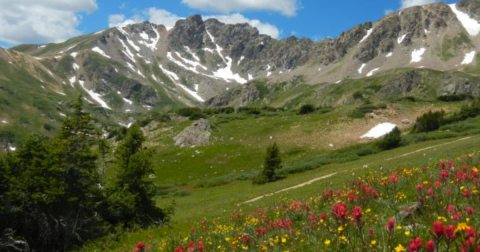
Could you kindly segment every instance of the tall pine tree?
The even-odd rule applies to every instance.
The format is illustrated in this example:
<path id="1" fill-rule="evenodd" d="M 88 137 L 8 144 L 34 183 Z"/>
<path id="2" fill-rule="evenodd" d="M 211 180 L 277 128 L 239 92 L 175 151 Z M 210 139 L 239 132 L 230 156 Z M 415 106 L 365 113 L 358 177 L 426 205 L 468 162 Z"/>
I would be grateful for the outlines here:
<path id="1" fill-rule="evenodd" d="M 147 226 L 161 223 L 166 217 L 164 211 L 156 206 L 153 197 L 155 193 L 154 184 L 148 176 L 154 172 L 151 161 L 152 155 L 151 151 L 142 149 L 145 138 L 139 126 L 136 123 L 129 128 L 125 137 L 121 143 L 117 147 L 115 154 L 117 161 L 118 173 L 116 182 L 117 198 L 119 190 L 125 199 L 131 200 L 133 207 L 124 205 L 121 208 L 119 213 L 124 224 L 128 226 L 134 223 L 143 226 Z"/>

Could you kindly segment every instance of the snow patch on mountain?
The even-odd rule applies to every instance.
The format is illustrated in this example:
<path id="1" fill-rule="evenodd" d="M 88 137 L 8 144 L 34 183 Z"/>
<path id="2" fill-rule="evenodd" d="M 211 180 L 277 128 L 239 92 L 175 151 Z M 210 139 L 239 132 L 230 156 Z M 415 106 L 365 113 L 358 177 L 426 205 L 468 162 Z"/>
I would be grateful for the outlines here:
<path id="1" fill-rule="evenodd" d="M 373 76 L 376 71 L 380 70 L 380 68 L 374 68 L 376 69 L 372 69 L 368 74 L 367 72 L 367 77 L 369 77 Z"/>
<path id="2" fill-rule="evenodd" d="M 198 101 L 201 102 L 205 102 L 205 101 L 201 96 L 200 97 L 196 91 L 194 91 L 190 90 L 189 88 L 181 84 L 177 84 L 183 89 L 190 95 Z"/>
<path id="3" fill-rule="evenodd" d="M 411 59 L 410 63 L 415 63 L 420 62 L 423 58 L 424 53 L 426 52 L 426 48 L 419 48 L 414 50 L 411 55 Z"/>
<path id="4" fill-rule="evenodd" d="M 397 39 L 398 44 L 401 44 L 404 40 L 406 37 L 408 33 L 405 34 L 398 38 Z"/>
<path id="5" fill-rule="evenodd" d="M 104 100 L 100 98 L 103 96 L 91 90 L 88 90 L 84 85 L 84 81 L 79 80 L 79 82 L 81 86 L 90 96 L 93 99 L 97 102 L 104 108 L 111 110 L 111 109 Z"/>
<path id="6" fill-rule="evenodd" d="M 461 64 L 464 65 L 471 64 L 473 61 L 475 57 L 476 53 L 476 51 L 472 51 L 468 53 L 467 53 L 464 58 L 464 59 Z"/>
<path id="7" fill-rule="evenodd" d="M 477 36 L 480 31 L 480 23 L 474 19 L 470 17 L 467 13 L 461 12 L 461 11 L 457 9 L 456 4 L 451 4 L 449 5 L 451 9 L 455 14 L 457 18 L 463 26 L 470 36 Z"/>
<path id="8" fill-rule="evenodd" d="M 229 82 L 232 80 L 236 81 L 237 83 L 244 84 L 248 82 L 247 80 L 243 78 L 238 74 L 233 73 L 231 69 L 233 60 L 229 57 L 226 57 L 226 62 L 227 66 L 225 68 L 221 68 L 217 70 L 217 71 L 212 74 L 216 77 L 217 77 L 221 78 L 228 82 Z"/>
<path id="9" fill-rule="evenodd" d="M 364 62 L 358 70 L 358 73 L 361 74 L 362 74 L 363 70 L 366 65 Z"/>
<path id="10" fill-rule="evenodd" d="M 108 55 L 102 50 L 98 47 L 94 47 L 93 49 L 92 47 L 92 51 L 96 52 L 103 56 L 104 57 L 109 58 L 107 59 L 111 59 L 112 58 Z"/>
<path id="11" fill-rule="evenodd" d="M 372 33 L 373 32 L 373 28 L 372 28 L 368 30 L 367 29 L 367 34 L 360 40 L 360 44 L 361 43 L 367 39 Z"/>

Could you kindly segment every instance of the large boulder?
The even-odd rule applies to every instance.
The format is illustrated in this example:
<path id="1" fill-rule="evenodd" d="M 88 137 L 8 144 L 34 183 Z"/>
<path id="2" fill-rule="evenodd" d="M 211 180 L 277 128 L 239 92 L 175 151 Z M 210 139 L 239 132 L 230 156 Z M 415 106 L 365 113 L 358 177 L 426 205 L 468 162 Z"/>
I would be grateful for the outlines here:
<path id="1" fill-rule="evenodd" d="M 175 145 L 180 147 L 201 146 L 208 145 L 209 143 L 211 132 L 210 122 L 205 119 L 201 119 L 196 121 L 190 126 L 185 129 L 181 133 L 174 137 Z"/>

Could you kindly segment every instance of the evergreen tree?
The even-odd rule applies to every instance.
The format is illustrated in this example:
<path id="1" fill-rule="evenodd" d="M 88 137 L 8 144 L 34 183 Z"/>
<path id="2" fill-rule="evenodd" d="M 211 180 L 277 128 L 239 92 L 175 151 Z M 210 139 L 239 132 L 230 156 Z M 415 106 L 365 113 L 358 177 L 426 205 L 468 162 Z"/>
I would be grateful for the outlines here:
<path id="1" fill-rule="evenodd" d="M 95 234 L 96 229 L 102 225 L 96 212 L 97 202 L 101 200 L 102 196 L 99 186 L 99 176 L 96 164 L 97 157 L 92 151 L 95 133 L 90 115 L 83 110 L 83 102 L 80 95 L 77 100 L 71 106 L 67 117 L 64 121 L 60 132 L 53 142 L 51 173 L 56 174 L 55 178 L 60 182 L 59 190 L 62 190 L 62 194 L 59 200 L 53 204 L 57 210 L 53 209 L 53 212 L 58 215 L 63 230 L 61 230 L 61 240 L 62 250 L 66 251 L 73 245 L 90 236 Z"/>
<path id="2" fill-rule="evenodd" d="M 115 153 L 117 161 L 118 172 L 115 191 L 113 201 L 111 208 L 116 207 L 114 211 L 117 216 L 110 219 L 119 219 L 123 224 L 128 226 L 134 223 L 139 224 L 145 227 L 153 224 L 157 224 L 163 221 L 166 216 L 162 209 L 158 208 L 152 198 L 155 192 L 154 184 L 148 176 L 153 173 L 153 169 L 151 159 L 153 154 L 148 150 L 144 150 L 142 147 L 145 138 L 139 126 L 135 123 L 128 130 L 124 139 L 118 146 Z M 127 206 L 122 199 L 130 201 L 133 205 Z M 115 199 L 119 199 L 123 202 L 115 202 Z"/>
<path id="3" fill-rule="evenodd" d="M 282 161 L 279 154 L 279 149 L 276 143 L 273 144 L 268 147 L 267 146 L 266 157 L 265 155 L 264 165 L 263 169 L 259 177 L 254 180 L 254 183 L 259 184 L 261 184 L 274 181 L 278 179 L 278 177 L 276 174 L 276 170 L 281 168 L 282 166 Z"/>

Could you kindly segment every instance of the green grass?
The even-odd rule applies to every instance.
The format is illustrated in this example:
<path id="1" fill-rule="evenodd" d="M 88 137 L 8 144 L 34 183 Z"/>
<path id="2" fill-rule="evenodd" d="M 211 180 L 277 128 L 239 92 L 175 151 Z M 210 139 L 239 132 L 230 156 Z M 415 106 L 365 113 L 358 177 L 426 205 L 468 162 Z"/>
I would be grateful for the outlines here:
<path id="1" fill-rule="evenodd" d="M 385 167 L 414 167 L 442 159 L 452 159 L 479 150 L 480 135 L 475 135 L 468 139 L 456 138 L 424 142 L 372 155 L 350 162 L 339 164 L 334 163 L 308 172 L 288 176 L 287 179 L 260 186 L 253 186 L 250 181 L 241 181 L 211 188 L 193 188 L 188 195 L 183 195 L 175 198 L 176 206 L 176 213 L 171 227 L 158 228 L 131 233 L 127 233 L 118 237 L 118 242 L 108 241 L 110 248 L 118 248 L 125 244 L 134 244 L 139 240 L 146 240 L 148 236 L 162 237 L 174 235 L 179 232 L 186 233 L 194 223 L 198 223 L 204 218 L 212 219 L 217 216 L 228 214 L 237 209 L 247 211 L 270 205 L 282 198 L 304 198 L 317 193 L 327 188 L 337 189 L 342 187 L 344 182 L 371 172 L 381 170 Z M 304 187 L 280 193 L 275 192 L 282 189 L 291 187 L 318 177 L 334 173 L 337 175 Z M 274 194 L 253 203 L 239 206 L 238 204 L 262 195 L 270 193 Z M 172 198 L 157 197 L 159 206 L 165 206 L 171 203 Z M 83 251 L 88 251 L 103 244 L 103 240 L 98 242 L 86 246 Z"/>

